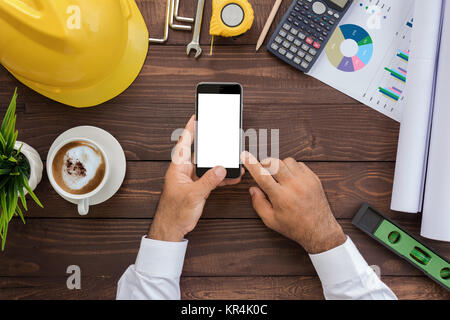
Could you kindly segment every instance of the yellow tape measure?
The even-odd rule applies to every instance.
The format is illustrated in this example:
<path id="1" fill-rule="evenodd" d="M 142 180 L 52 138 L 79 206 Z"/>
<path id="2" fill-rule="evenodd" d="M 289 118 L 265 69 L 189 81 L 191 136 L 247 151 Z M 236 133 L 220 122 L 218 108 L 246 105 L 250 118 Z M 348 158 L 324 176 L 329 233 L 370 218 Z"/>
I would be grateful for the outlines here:
<path id="1" fill-rule="evenodd" d="M 231 37 L 236 37 L 244 33 L 250 29 L 253 23 L 254 17 L 253 9 L 250 3 L 246 0 L 213 0 L 212 15 L 210 25 L 210 35 L 212 36 L 211 45 L 211 50 L 210 54 L 212 53 L 213 39 L 214 36 Z"/>

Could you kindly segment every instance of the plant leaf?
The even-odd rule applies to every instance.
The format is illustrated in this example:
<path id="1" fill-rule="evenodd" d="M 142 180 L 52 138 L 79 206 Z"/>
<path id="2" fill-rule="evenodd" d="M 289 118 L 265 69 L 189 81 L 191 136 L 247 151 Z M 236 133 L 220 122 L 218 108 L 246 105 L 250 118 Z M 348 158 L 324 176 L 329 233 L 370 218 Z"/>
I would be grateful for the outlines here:
<path id="1" fill-rule="evenodd" d="M 43 206 L 39 200 L 29 186 L 28 181 L 24 174 L 23 174 L 22 170 L 20 170 L 22 174 L 22 180 L 25 188 L 28 192 L 34 201 L 42 208 L 43 208 Z"/>
<path id="2" fill-rule="evenodd" d="M 1 189 L 8 183 L 11 178 L 11 176 L 7 176 L 7 177 L 3 179 L 0 183 L 0 189 Z"/>
<path id="3" fill-rule="evenodd" d="M 17 213 L 20 217 L 24 225 L 25 224 L 26 224 L 23 214 L 23 213 L 19 206 L 17 206 L 16 211 L 17 209 Z"/>
<path id="4" fill-rule="evenodd" d="M 0 199 L 0 205 L 2 212 L 2 219 L 3 219 L 5 224 L 6 224 L 10 221 L 7 221 L 8 212 L 7 208 L 6 199 L 6 190 L 2 190 L 1 192 Z"/>
<path id="5" fill-rule="evenodd" d="M 19 179 L 21 178 L 17 177 L 17 181 L 18 181 L 20 185 L 19 190 L 20 198 L 23 206 L 26 211 L 28 211 L 26 201 L 24 192 L 23 187 L 21 183 L 20 184 Z"/>
<path id="6" fill-rule="evenodd" d="M 4 152 L 4 149 L 5 151 L 7 145 L 6 141 L 1 133 L 0 134 L 0 143 L 2 148 L 2 152 Z"/>
<path id="7" fill-rule="evenodd" d="M 8 174 L 12 171 L 9 169 L 5 169 L 7 168 L 4 169 L 0 169 L 0 175 L 3 175 Z"/>
<path id="8" fill-rule="evenodd" d="M 16 100 L 18 95 L 17 94 L 17 88 L 15 88 L 15 90 L 4 118 L 1 127 L 1 132 L 4 137 L 6 136 L 5 133 L 6 128 L 10 120 L 11 114 L 15 114 L 16 108 Z"/>
<path id="9" fill-rule="evenodd" d="M 17 183 L 14 179 L 14 181 L 13 185 L 11 189 L 12 189 L 12 198 L 11 213 L 11 217 L 15 214 L 16 210 L 18 207 L 18 199 L 19 195 Z"/>
<path id="10" fill-rule="evenodd" d="M 5 221 L 3 233 L 2 238 L 2 251 L 4 251 L 5 246 L 6 242 L 6 238 L 7 234 L 9 221 Z"/>

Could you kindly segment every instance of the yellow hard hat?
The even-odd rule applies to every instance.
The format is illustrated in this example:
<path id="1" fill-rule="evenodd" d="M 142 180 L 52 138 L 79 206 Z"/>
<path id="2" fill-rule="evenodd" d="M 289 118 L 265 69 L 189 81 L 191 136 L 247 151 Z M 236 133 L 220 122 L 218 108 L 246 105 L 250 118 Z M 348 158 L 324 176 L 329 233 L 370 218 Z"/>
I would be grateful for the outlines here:
<path id="1" fill-rule="evenodd" d="M 87 107 L 100 104 L 118 95 L 128 88 L 138 75 L 144 63 L 148 49 L 148 31 L 142 16 L 134 0 L 0 0 L 0 63 L 20 81 L 29 87 L 45 96 L 62 103 L 76 107 Z"/>

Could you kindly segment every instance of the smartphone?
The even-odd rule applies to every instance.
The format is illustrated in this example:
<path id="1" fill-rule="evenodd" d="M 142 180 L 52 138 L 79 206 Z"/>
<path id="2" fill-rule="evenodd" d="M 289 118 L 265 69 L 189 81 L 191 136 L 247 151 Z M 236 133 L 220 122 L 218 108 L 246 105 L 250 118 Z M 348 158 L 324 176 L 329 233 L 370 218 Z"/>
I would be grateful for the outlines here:
<path id="1" fill-rule="evenodd" d="M 196 173 L 199 178 L 207 171 L 216 166 L 223 166 L 227 171 L 226 178 L 238 178 L 241 174 L 241 166 L 240 155 L 242 147 L 241 142 L 243 98 L 243 90 L 241 85 L 237 83 L 198 83 L 196 91 L 196 121 L 195 153 Z"/>

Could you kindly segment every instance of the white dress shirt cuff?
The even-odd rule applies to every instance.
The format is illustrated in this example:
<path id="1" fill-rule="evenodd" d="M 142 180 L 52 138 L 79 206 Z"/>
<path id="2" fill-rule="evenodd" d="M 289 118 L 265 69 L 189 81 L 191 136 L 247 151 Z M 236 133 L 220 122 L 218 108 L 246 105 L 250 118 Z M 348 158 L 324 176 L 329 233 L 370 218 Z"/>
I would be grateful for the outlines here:
<path id="1" fill-rule="evenodd" d="M 347 281 L 363 273 L 367 269 L 368 265 L 355 246 L 351 239 L 348 236 L 345 243 L 337 247 L 322 253 L 309 255 L 320 279 L 323 285 L 330 286 Z"/>
<path id="2" fill-rule="evenodd" d="M 186 251 L 188 242 L 186 239 L 181 242 L 172 242 L 160 241 L 147 238 L 144 236 L 141 241 L 140 248 L 136 260 L 136 270 L 139 272 L 150 275 L 153 277 L 168 278 L 177 278 L 181 276 Z"/>

